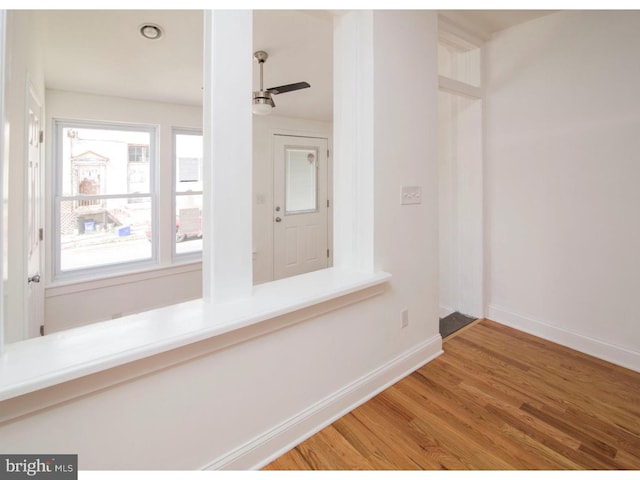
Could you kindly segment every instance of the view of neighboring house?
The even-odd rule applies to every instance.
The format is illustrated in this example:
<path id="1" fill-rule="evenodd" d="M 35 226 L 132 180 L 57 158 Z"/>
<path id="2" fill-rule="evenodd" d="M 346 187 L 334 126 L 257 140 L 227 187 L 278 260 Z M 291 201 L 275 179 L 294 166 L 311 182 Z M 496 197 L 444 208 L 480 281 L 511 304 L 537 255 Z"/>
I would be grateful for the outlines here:
<path id="1" fill-rule="evenodd" d="M 126 260 L 125 251 L 133 259 L 151 258 L 151 244 L 147 241 L 145 230 L 149 228 L 152 210 L 149 193 L 152 180 L 149 159 L 151 133 L 122 130 L 101 130 L 93 128 L 62 127 L 62 192 L 60 204 L 61 256 L 61 271 L 84 268 Z"/>

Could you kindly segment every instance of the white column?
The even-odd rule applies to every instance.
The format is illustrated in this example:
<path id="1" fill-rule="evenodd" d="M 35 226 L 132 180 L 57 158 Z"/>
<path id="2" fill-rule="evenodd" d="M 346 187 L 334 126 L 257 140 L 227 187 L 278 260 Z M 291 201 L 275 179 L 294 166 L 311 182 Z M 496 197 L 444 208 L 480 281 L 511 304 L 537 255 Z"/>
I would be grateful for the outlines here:
<path id="1" fill-rule="evenodd" d="M 353 11 L 336 15 L 334 27 L 334 252 L 334 267 L 371 272 L 374 270 L 374 242 L 373 147 L 374 143 L 373 130 L 373 13 L 369 11 Z"/>
<path id="2" fill-rule="evenodd" d="M 215 10 L 205 12 L 204 107 L 204 194 L 203 231 L 204 235 L 203 256 L 203 297 L 206 302 L 227 302 L 250 296 L 252 291 L 251 218 L 252 111 L 251 106 L 252 72 L 252 10 L 237 11 Z"/>

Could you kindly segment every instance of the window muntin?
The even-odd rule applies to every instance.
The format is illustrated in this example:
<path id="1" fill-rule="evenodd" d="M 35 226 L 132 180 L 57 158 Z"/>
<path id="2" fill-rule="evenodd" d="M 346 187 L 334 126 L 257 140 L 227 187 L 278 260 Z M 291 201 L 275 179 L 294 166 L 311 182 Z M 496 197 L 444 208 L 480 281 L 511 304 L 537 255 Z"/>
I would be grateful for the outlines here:
<path id="1" fill-rule="evenodd" d="M 156 129 L 152 126 L 56 120 L 55 125 L 56 136 L 55 161 L 57 175 L 55 183 L 54 206 L 54 278 L 63 278 L 72 275 L 95 275 L 107 268 L 121 272 L 132 269 L 132 263 L 152 263 L 156 257 L 152 232 L 155 227 L 157 196 L 155 190 L 155 173 Z"/>
<path id="2" fill-rule="evenodd" d="M 173 241 L 174 249 L 174 256 L 182 259 L 195 258 L 201 258 L 202 250 L 202 240 L 203 166 L 202 162 L 203 154 L 203 138 L 201 130 L 176 129 L 173 130 L 174 146 L 174 200 L 175 234 Z"/>

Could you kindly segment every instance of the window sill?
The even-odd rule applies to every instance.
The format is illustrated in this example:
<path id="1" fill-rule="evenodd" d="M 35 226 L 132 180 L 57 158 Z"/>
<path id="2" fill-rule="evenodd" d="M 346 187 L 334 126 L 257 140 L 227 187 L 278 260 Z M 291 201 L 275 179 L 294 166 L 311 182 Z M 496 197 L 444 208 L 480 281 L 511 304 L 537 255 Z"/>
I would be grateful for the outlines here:
<path id="1" fill-rule="evenodd" d="M 391 275 L 385 272 L 369 273 L 346 271 L 331 268 L 311 273 L 255 286 L 252 297 L 234 302 L 219 304 L 206 304 L 201 299 L 53 334 L 7 345 L 0 360 L 0 401 L 5 400 L 115 367 L 187 345 L 272 320 L 278 317 L 389 282 Z M 274 322 L 274 329 L 281 328 Z"/>
<path id="2" fill-rule="evenodd" d="M 96 278 L 88 278 L 80 280 L 76 279 L 65 282 L 58 280 L 47 285 L 45 291 L 45 295 L 47 298 L 64 295 L 96 289 L 148 280 L 193 271 L 202 270 L 202 260 L 186 261 L 167 266 L 155 266 L 151 268 Z"/>

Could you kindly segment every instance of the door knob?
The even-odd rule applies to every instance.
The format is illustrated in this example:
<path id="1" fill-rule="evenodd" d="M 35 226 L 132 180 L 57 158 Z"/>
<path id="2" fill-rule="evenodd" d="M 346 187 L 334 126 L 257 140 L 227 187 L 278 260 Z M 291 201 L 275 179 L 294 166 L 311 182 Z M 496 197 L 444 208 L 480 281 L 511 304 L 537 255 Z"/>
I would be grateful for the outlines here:
<path id="1" fill-rule="evenodd" d="M 39 283 L 41 278 L 39 274 L 36 274 L 31 277 L 28 277 L 28 283 Z"/>
<path id="2" fill-rule="evenodd" d="M 276 217 L 275 220 L 276 222 L 280 222 L 283 220 L 279 217 Z"/>

